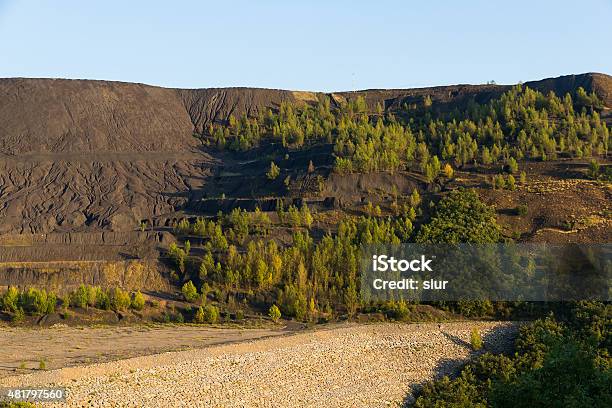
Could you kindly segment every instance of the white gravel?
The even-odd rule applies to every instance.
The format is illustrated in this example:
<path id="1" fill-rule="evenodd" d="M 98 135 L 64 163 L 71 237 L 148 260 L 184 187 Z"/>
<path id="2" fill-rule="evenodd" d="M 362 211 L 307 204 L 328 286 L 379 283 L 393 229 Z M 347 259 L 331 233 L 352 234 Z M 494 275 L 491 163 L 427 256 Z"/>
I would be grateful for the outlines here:
<path id="1" fill-rule="evenodd" d="M 87 366 L 66 368 L 0 379 L 0 386 L 29 386 L 54 385 L 68 387 L 68 403 L 46 406 L 69 407 L 377 407 L 399 406 L 405 401 L 411 402 L 410 392 L 413 388 L 437 375 L 451 374 L 469 357 L 474 355 L 469 346 L 470 331 L 474 326 L 479 329 L 485 341 L 485 350 L 498 352 L 509 349 L 517 329 L 517 324 L 486 322 L 461 322 L 441 324 L 400 324 L 342 325 L 295 334 L 240 343 L 214 346 L 202 349 L 164 353 Z"/>

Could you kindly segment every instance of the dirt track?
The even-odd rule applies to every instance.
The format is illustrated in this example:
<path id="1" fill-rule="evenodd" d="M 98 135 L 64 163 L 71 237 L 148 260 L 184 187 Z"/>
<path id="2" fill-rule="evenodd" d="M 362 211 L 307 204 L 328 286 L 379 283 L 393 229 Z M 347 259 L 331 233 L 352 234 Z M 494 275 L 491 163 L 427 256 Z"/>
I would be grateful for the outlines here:
<path id="1" fill-rule="evenodd" d="M 517 326 L 513 324 L 482 322 L 462 322 L 441 324 L 400 324 L 344 325 L 286 336 L 262 339 L 244 343 L 214 346 L 203 349 L 166 353 L 83 367 L 77 367 L 1 379 L 0 386 L 55 384 L 68 387 L 69 399 L 67 404 L 56 405 L 63 407 L 176 407 L 180 406 L 201 407 L 371 407 L 398 406 L 411 400 L 410 391 L 419 384 L 436 376 L 454 372 L 472 353 L 468 343 L 471 328 L 478 327 L 483 335 L 486 350 L 498 352 L 510 348 Z"/>

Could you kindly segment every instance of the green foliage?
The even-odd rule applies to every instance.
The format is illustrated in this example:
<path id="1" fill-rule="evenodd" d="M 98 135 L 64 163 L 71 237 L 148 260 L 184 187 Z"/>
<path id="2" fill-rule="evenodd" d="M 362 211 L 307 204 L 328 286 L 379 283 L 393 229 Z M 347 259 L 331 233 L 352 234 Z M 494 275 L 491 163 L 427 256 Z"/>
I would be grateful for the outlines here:
<path id="1" fill-rule="evenodd" d="M 470 336 L 470 342 L 472 349 L 476 351 L 480 350 L 483 346 L 483 341 L 480 332 L 477 328 L 473 328 L 471 331 Z"/>
<path id="2" fill-rule="evenodd" d="M 575 407 L 609 407 L 612 403 L 612 371 L 598 366 L 595 354 L 592 349 L 586 348 L 578 342 L 569 339 L 553 346 L 543 361 L 542 366 L 527 372 L 511 381 L 497 384 L 492 391 L 490 399 L 493 406 L 503 408 L 524 408 L 541 407 L 560 408 Z"/>
<path id="3" fill-rule="evenodd" d="M 2 297 L 2 310 L 6 312 L 14 312 L 17 310 L 18 306 L 19 291 L 16 287 L 10 286 L 7 290 Z"/>
<path id="4" fill-rule="evenodd" d="M 76 291 L 71 294 L 70 299 L 70 305 L 74 307 L 87 308 L 88 304 L 89 296 L 88 288 L 83 284 L 81 284 Z"/>
<path id="5" fill-rule="evenodd" d="M 280 169 L 273 161 L 270 163 L 270 167 L 267 173 L 266 174 L 267 178 L 271 180 L 275 180 L 280 174 Z"/>
<path id="6" fill-rule="evenodd" d="M 18 307 L 14 312 L 14 314 L 12 317 L 12 322 L 19 323 L 17 322 L 22 322 L 25 318 L 25 313 L 22 307 Z"/>
<path id="7" fill-rule="evenodd" d="M 185 300 L 189 302 L 194 302 L 199 299 L 198 291 L 196 287 L 190 279 L 189 281 L 184 284 L 181 289 L 181 291 Z"/>
<path id="8" fill-rule="evenodd" d="M 268 316 L 276 323 L 281 317 L 281 312 L 279 308 L 274 304 L 269 308 L 268 312 Z"/>
<path id="9" fill-rule="evenodd" d="M 194 317 L 194 321 L 197 323 L 201 324 L 205 322 L 206 318 L 203 307 L 199 306 L 197 310 Z"/>
<path id="10" fill-rule="evenodd" d="M 560 152 L 577 158 L 594 154 L 606 155 L 609 142 L 609 129 L 599 114 L 604 104 L 593 94 L 578 90 L 574 98 L 568 93 L 562 98 L 551 92 L 546 95 L 522 85 L 517 85 L 499 97 L 483 105 L 472 101 L 464 108 L 446 112 L 434 112 L 428 105 L 429 98 L 424 98 L 423 109 L 406 109 L 394 112 L 377 109 L 370 111 L 363 98 L 357 98 L 332 109 L 327 98 L 321 99 L 315 106 L 307 105 L 298 107 L 284 102 L 276 112 L 268 111 L 257 116 L 230 120 L 229 126 L 211 126 L 208 131 L 211 142 L 224 149 L 228 138 L 230 149 L 245 150 L 258 145 L 263 138 L 280 142 L 286 147 L 299 148 L 319 142 L 334 143 L 335 169 L 338 173 L 357 172 L 393 171 L 418 167 L 428 181 L 432 181 L 439 175 L 440 163 L 446 163 L 459 168 L 466 164 L 479 162 L 485 165 L 505 163 L 512 174 L 518 170 L 517 161 L 524 157 L 543 160 L 554 159 Z M 272 164 L 268 176 L 275 178 Z"/>
<path id="11" fill-rule="evenodd" d="M 512 191 L 514 191 L 516 188 L 516 181 L 513 175 L 511 173 L 509 176 L 508 174 L 507 185 L 508 189 Z"/>
<path id="12" fill-rule="evenodd" d="M 429 223 L 423 226 L 416 238 L 417 243 L 459 243 L 463 242 L 480 243 L 490 243 L 499 242 L 501 238 L 501 230 L 496 220 L 494 209 L 481 202 L 475 191 L 459 189 L 453 191 L 436 205 L 434 213 Z"/>
<path id="13" fill-rule="evenodd" d="M 214 324 L 218 322 L 220 316 L 219 311 L 217 307 L 213 305 L 208 305 L 204 307 L 204 321 L 210 324 Z"/>
<path id="14" fill-rule="evenodd" d="M 131 303 L 131 298 L 128 292 L 123 290 L 120 288 L 111 288 L 108 292 L 108 296 L 110 303 L 110 308 L 115 311 L 125 311 L 130 307 Z"/>
<path id="15" fill-rule="evenodd" d="M 507 162 L 508 170 L 511 174 L 514 174 L 518 172 L 518 164 L 515 158 L 514 157 L 510 157 Z"/>
<path id="16" fill-rule="evenodd" d="M 185 272 L 185 264 L 186 254 L 184 250 L 178 247 L 177 243 L 171 243 L 168 250 L 168 255 L 175 265 L 181 272 Z M 189 223 L 181 226 L 181 230 L 188 232 L 189 230 Z"/>
<path id="17" fill-rule="evenodd" d="M 612 324 L 612 305 L 595 302 L 580 302 L 569 312 L 564 325 L 551 318 L 542 319 L 521 327 L 515 344 L 516 354 L 511 356 L 484 354 L 466 365 L 456 379 L 452 380 L 447 377 L 424 385 L 423 389 L 415 403 L 415 407 L 544 407 L 608 407 L 612 401 L 612 376 L 609 349 L 612 333 L 609 329 Z"/>
<path id="18" fill-rule="evenodd" d="M 37 315 L 49 314 L 54 312 L 57 302 L 57 296 L 52 292 L 47 292 L 45 289 L 39 290 L 35 288 L 30 288 L 22 293 L 16 287 L 9 287 L 5 293 L 0 298 L 0 304 L 5 312 L 23 314 L 27 313 Z M 16 320 L 24 320 L 19 317 Z"/>
<path id="19" fill-rule="evenodd" d="M 139 291 L 138 291 L 133 294 L 131 302 L 131 307 L 136 310 L 140 310 L 139 311 L 143 309 L 145 304 L 145 300 L 143 294 Z"/>

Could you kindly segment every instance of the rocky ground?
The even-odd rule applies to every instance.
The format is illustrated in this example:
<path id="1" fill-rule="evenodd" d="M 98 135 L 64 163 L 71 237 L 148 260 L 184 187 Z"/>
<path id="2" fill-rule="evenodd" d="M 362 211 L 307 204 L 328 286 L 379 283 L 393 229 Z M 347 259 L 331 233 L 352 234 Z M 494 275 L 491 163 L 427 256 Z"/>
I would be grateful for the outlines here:
<path id="1" fill-rule="evenodd" d="M 0 378 L 10 376 L 19 375 L 37 371 L 42 360 L 47 370 L 126 359 L 139 356 L 204 347 L 223 343 L 240 342 L 271 336 L 283 335 L 299 327 L 272 326 L 264 324 L 248 327 L 239 326 L 233 327 L 224 326 L 220 328 L 207 326 L 162 324 L 117 325 L 111 326 L 83 326 L 71 327 L 59 324 L 49 327 L 0 327 Z"/>
<path id="2" fill-rule="evenodd" d="M 518 325 L 510 323 L 486 322 L 460 322 L 456 323 L 340 325 L 279 337 L 273 337 L 239 343 L 219 345 L 201 349 L 164 353 L 81 367 L 74 367 L 10 377 L 0 380 L 0 386 L 53 385 L 68 387 L 68 403 L 55 405 L 63 407 L 321 407 L 376 407 L 399 406 L 412 402 L 411 392 L 423 382 L 435 377 L 454 373 L 460 365 L 475 354 L 469 346 L 470 331 L 475 327 L 479 329 L 485 342 L 484 350 L 498 352 L 509 350 Z"/>

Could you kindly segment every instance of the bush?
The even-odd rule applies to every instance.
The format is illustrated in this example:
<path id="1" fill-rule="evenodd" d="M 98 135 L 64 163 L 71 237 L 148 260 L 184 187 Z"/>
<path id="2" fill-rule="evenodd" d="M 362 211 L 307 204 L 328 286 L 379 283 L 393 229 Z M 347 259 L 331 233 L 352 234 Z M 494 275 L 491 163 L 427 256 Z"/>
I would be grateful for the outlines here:
<path id="1" fill-rule="evenodd" d="M 407 318 L 410 313 L 410 308 L 406 302 L 402 298 L 401 300 L 392 302 L 388 305 L 386 312 L 387 316 L 393 319 L 398 320 L 403 320 Z"/>
<path id="2" fill-rule="evenodd" d="M 19 293 L 18 289 L 12 286 L 8 288 L 8 289 L 2 298 L 2 309 L 6 312 L 16 312 L 18 307 L 17 302 L 18 304 L 18 299 Z"/>
<path id="3" fill-rule="evenodd" d="M 497 384 L 492 391 L 491 402 L 493 406 L 502 408 L 559 407 L 609 407 L 612 400 L 612 373 L 608 370 L 599 369 L 593 349 L 585 349 L 578 343 L 571 339 L 554 345 L 541 366 L 509 382 Z"/>
<path id="4" fill-rule="evenodd" d="M 131 302 L 131 307 L 136 310 L 140 310 L 139 311 L 143 309 L 145 304 L 145 300 L 144 297 L 140 291 L 136 291 L 133 295 Z"/>
<path id="5" fill-rule="evenodd" d="M 47 299 L 46 309 L 45 313 L 47 314 L 54 313 L 56 308 L 57 302 L 57 297 L 54 292 L 49 292 Z"/>
<path id="6" fill-rule="evenodd" d="M 108 292 L 103 290 L 99 287 L 96 292 L 96 297 L 95 306 L 100 309 L 105 310 L 110 310 L 111 308 L 111 304 Z"/>
<path id="7" fill-rule="evenodd" d="M 268 172 L 266 174 L 267 178 L 271 180 L 275 180 L 280 174 L 280 168 L 272 161 L 270 164 L 270 168 Z"/>
<path id="8" fill-rule="evenodd" d="M 89 291 L 85 285 L 81 284 L 77 290 L 71 294 L 70 299 L 70 305 L 74 307 L 87 308 L 89 296 Z"/>
<path id="9" fill-rule="evenodd" d="M 23 321 L 25 318 L 25 313 L 23 309 L 24 308 L 18 307 L 15 311 L 15 312 L 12 318 L 12 321 L 17 323 Z"/>
<path id="10" fill-rule="evenodd" d="M 191 280 L 190 280 L 183 285 L 181 290 L 185 300 L 189 302 L 194 302 L 199 298 L 197 289 Z"/>
<path id="11" fill-rule="evenodd" d="M 57 300 L 57 298 L 55 294 L 51 292 L 49 294 L 44 290 L 38 290 L 34 288 L 30 288 L 28 291 L 22 294 L 20 302 L 26 311 L 30 313 L 40 315 L 54 312 Z"/>
<path id="12" fill-rule="evenodd" d="M 473 350 L 477 351 L 483 348 L 483 343 L 482 338 L 478 329 L 474 328 L 473 328 L 470 335 L 470 343 L 472 347 Z"/>
<path id="13" fill-rule="evenodd" d="M 471 190 L 458 189 L 451 192 L 438 203 L 431 220 L 428 224 L 423 225 L 417 237 L 415 242 L 424 243 L 492 243 L 499 242 L 501 238 L 501 229 L 497 223 L 494 209 L 488 206 L 481 201 L 475 191 Z"/>
<path id="14" fill-rule="evenodd" d="M 218 322 L 219 318 L 219 311 L 217 307 L 212 305 L 209 305 L 204 308 L 204 320 L 208 323 L 213 324 Z"/>
<path id="15" fill-rule="evenodd" d="M 115 311 L 123 311 L 129 308 L 131 303 L 131 299 L 129 293 L 119 288 L 112 288 L 109 292 L 110 308 Z"/>
<path id="16" fill-rule="evenodd" d="M 197 311 L 194 317 L 194 321 L 199 324 L 204 323 L 206 317 L 204 311 L 204 309 L 200 306 Z"/>
<path id="17" fill-rule="evenodd" d="M 281 312 L 279 308 L 274 304 L 269 308 L 268 315 L 276 324 L 281 317 Z"/>

